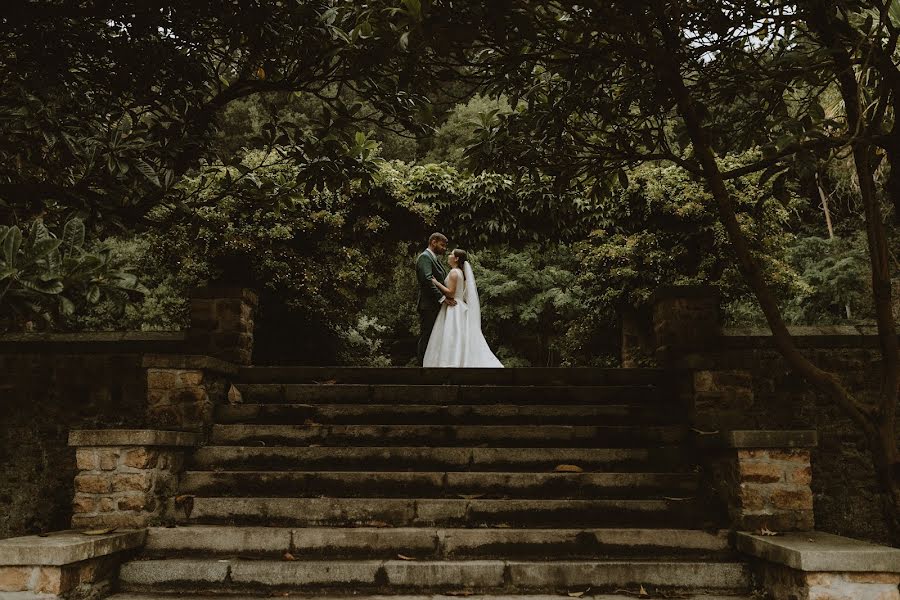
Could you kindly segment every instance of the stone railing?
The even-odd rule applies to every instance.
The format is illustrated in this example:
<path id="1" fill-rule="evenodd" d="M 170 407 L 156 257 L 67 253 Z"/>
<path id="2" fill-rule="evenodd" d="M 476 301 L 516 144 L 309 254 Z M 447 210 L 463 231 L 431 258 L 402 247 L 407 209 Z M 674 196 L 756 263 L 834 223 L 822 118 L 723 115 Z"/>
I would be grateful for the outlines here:
<path id="1" fill-rule="evenodd" d="M 209 288 L 192 292 L 190 329 L 183 332 L 112 332 L 61 334 L 32 333 L 0 335 L 0 395 L 3 399 L 0 427 L 7 433 L 0 442 L 0 456 L 16 456 L 0 473 L 0 499 L 0 525 L 0 537 L 63 529 L 70 524 L 73 505 L 69 492 L 73 480 L 93 456 L 103 455 L 108 466 L 109 452 L 80 452 L 78 466 L 74 450 L 68 446 L 69 431 L 83 429 L 153 429 L 204 433 L 211 422 L 214 405 L 228 401 L 231 377 L 252 358 L 253 325 L 257 302 L 254 292 L 238 288 Z M 82 495 L 74 505 L 79 514 L 110 515 L 117 512 L 119 503 L 135 501 L 111 498 L 91 500 Z M 125 485 L 123 476 L 117 485 Z M 89 476 L 78 481 L 92 481 Z"/>
<path id="2" fill-rule="evenodd" d="M 823 396 L 792 371 L 775 347 L 772 334 L 764 327 L 723 327 L 718 292 L 710 286 L 676 286 L 657 289 L 648 309 L 641 312 L 630 311 L 622 315 L 622 366 L 644 366 L 649 363 L 671 370 L 680 394 L 691 408 L 691 425 L 700 432 L 815 430 L 818 435 L 818 446 L 809 449 L 812 474 L 812 493 L 816 526 L 876 541 L 888 541 L 874 469 L 869 450 L 859 429 L 832 399 Z M 879 343 L 874 327 L 846 326 L 789 327 L 796 348 L 816 365 L 837 374 L 850 391 L 862 399 L 878 394 L 880 359 Z"/>

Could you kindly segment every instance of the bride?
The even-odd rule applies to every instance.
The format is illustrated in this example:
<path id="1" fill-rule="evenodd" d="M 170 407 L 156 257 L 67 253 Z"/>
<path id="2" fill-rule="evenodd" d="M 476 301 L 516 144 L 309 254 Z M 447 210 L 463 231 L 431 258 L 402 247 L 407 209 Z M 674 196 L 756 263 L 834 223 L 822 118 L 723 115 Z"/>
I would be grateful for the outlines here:
<path id="1" fill-rule="evenodd" d="M 446 297 L 456 300 L 456 305 L 450 306 L 445 301 L 436 319 L 427 347 L 423 363 L 423 367 L 487 367 L 502 368 L 503 366 L 490 349 L 481 330 L 481 320 L 480 303 L 472 267 L 467 259 L 467 252 L 456 248 L 449 256 L 450 272 L 443 283 L 432 278 L 432 282 Z"/>

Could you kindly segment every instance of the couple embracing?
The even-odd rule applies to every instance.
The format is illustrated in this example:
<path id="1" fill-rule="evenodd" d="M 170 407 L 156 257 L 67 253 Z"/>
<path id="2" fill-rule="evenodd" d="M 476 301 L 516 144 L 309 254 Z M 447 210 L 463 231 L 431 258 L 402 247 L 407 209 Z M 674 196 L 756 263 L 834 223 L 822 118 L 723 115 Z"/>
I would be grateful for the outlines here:
<path id="1" fill-rule="evenodd" d="M 473 271 L 465 251 L 456 248 L 448 255 L 449 273 L 442 263 L 441 258 L 447 251 L 447 238 L 443 234 L 435 233 L 430 236 L 427 248 L 416 259 L 416 272 L 419 290 L 417 306 L 420 324 L 420 335 L 418 345 L 418 363 L 425 367 L 484 367 L 503 368 L 502 364 L 491 351 L 482 333 L 480 303 Z"/>

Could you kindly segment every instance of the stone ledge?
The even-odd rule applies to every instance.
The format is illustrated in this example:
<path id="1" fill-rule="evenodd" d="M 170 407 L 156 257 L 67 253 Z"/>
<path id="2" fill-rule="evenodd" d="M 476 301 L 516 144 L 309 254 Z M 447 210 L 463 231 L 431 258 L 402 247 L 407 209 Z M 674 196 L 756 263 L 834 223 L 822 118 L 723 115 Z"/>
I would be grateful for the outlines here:
<path id="1" fill-rule="evenodd" d="M 146 536 L 146 529 L 118 531 L 96 536 L 73 530 L 54 532 L 45 537 L 37 536 L 27 536 L 0 540 L 0 565 L 7 566 L 62 566 L 144 546 Z"/>
<path id="2" fill-rule="evenodd" d="M 154 446 L 177 447 L 189 447 L 199 445 L 201 438 L 199 434 L 180 431 L 152 430 L 141 429 L 105 429 L 101 430 L 74 430 L 69 433 L 68 446 Z"/>
<path id="3" fill-rule="evenodd" d="M 142 367 L 147 368 L 172 369 L 185 370 L 189 369 L 206 370 L 230 376 L 237 375 L 239 369 L 236 364 L 217 358 L 205 355 L 187 354 L 178 355 L 148 354 L 142 359 Z"/>
<path id="4" fill-rule="evenodd" d="M 789 449 L 794 448 L 801 449 L 817 447 L 817 430 L 731 430 L 709 435 L 701 435 L 696 438 L 698 447 L 707 448 L 742 449 L 757 449 L 770 448 Z"/>
<path id="5" fill-rule="evenodd" d="M 163 353 L 183 351 L 187 343 L 187 331 L 153 332 L 121 331 L 102 332 L 52 333 L 41 332 L 23 333 L 8 333 L 0 335 L 0 353 L 81 353 L 100 354 L 105 353 L 128 354 Z"/>
<path id="6" fill-rule="evenodd" d="M 810 532 L 788 533 L 775 536 L 763 536 L 739 531 L 736 536 L 736 546 L 739 551 L 764 560 L 786 566 L 796 570 L 810 572 L 863 572 L 900 573 L 900 549 L 877 545 L 827 533 L 814 531 Z"/>

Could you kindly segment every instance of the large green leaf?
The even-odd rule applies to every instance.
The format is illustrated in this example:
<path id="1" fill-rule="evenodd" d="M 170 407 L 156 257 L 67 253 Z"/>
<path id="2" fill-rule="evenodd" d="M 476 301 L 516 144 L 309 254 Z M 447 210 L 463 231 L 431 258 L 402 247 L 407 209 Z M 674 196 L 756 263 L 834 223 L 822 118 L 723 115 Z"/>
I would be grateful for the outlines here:
<path id="1" fill-rule="evenodd" d="M 3 241 L 2 252 L 6 263 L 11 266 L 15 266 L 17 262 L 17 256 L 22 243 L 22 232 L 17 226 L 13 226 L 8 231 Z"/>
<path id="2" fill-rule="evenodd" d="M 65 287 L 62 281 L 58 279 L 52 279 L 48 281 L 34 280 L 23 280 L 22 283 L 23 288 L 44 294 L 51 295 L 55 295 L 61 293 Z"/>
<path id="3" fill-rule="evenodd" d="M 35 243 L 30 255 L 25 257 L 24 264 L 29 265 L 41 259 L 46 258 L 62 244 L 62 240 L 55 238 L 49 238 L 47 239 L 41 239 Z"/>
<path id="4" fill-rule="evenodd" d="M 895 27 L 900 27 L 900 0 L 891 0 L 888 9 L 889 16 Z"/>
<path id="5" fill-rule="evenodd" d="M 83 222 L 79 219 L 75 218 L 68 221 L 64 228 L 62 238 L 62 256 L 63 260 L 67 260 L 73 256 L 76 252 L 81 250 L 85 239 L 85 228 Z"/>
<path id="6" fill-rule="evenodd" d="M 95 304 L 99 301 L 101 296 L 101 292 L 99 286 L 95 285 L 91 285 L 88 289 L 86 296 L 87 299 L 90 303 Z"/>
<path id="7" fill-rule="evenodd" d="M 147 179 L 157 187 L 161 186 L 160 180 L 153 166 L 141 159 L 138 159 L 135 163 L 137 170 Z"/>

